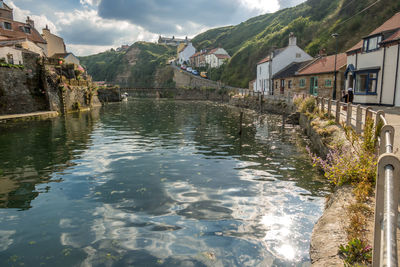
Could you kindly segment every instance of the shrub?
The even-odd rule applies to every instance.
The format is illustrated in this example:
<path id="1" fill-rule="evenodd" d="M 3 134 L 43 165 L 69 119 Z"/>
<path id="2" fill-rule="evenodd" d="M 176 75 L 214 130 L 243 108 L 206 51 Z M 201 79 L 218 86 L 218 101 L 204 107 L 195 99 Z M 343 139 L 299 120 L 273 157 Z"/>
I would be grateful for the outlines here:
<path id="1" fill-rule="evenodd" d="M 344 126 L 346 138 L 350 143 L 350 146 L 338 146 L 330 150 L 330 151 L 326 159 L 323 159 L 314 155 L 312 155 L 314 166 L 319 166 L 323 169 L 325 177 L 332 183 L 338 186 L 349 184 L 353 185 L 355 188 L 353 191 L 358 201 L 365 201 L 372 192 L 373 190 L 376 178 L 376 174 L 377 158 L 375 154 L 375 145 L 377 141 L 377 134 L 373 132 L 373 121 L 368 120 L 365 127 L 364 132 L 363 139 L 356 134 L 353 129 Z"/>
<path id="2" fill-rule="evenodd" d="M 314 97 L 310 96 L 306 98 L 301 102 L 301 103 L 298 110 L 303 113 L 314 113 L 316 108 L 316 101 Z"/>
<path id="3" fill-rule="evenodd" d="M 346 246 L 340 245 L 339 249 L 339 253 L 343 259 L 345 263 L 345 267 L 346 266 L 352 265 L 358 263 L 364 264 L 368 264 L 371 262 L 372 256 L 372 249 L 370 246 L 366 245 L 364 241 L 355 238 L 350 241 Z"/>

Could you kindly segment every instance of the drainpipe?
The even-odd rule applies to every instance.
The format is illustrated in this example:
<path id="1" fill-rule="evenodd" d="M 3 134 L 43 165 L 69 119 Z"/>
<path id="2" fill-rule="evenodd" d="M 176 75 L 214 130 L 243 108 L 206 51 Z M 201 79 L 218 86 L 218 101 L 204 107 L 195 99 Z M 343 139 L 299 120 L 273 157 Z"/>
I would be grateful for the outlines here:
<path id="1" fill-rule="evenodd" d="M 397 60 L 395 76 L 395 80 L 394 93 L 393 102 L 393 106 L 395 106 L 396 97 L 397 85 L 399 69 L 399 64 L 400 48 L 400 44 L 399 42 L 398 47 Z"/>
<path id="2" fill-rule="evenodd" d="M 382 98 L 383 90 L 384 80 L 385 64 L 386 48 L 385 46 L 384 48 L 383 55 L 382 70 L 381 85 L 380 96 L 379 105 L 383 104 L 382 103 Z"/>

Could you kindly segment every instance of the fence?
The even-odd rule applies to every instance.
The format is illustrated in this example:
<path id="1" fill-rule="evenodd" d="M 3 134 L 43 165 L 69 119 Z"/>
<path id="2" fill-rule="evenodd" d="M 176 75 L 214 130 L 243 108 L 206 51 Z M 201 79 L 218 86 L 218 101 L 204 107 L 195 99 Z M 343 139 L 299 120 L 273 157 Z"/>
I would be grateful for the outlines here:
<path id="1" fill-rule="evenodd" d="M 318 110 L 335 118 L 336 123 L 343 123 L 347 126 L 353 127 L 357 133 L 362 133 L 368 118 L 374 120 L 375 130 L 382 126 L 380 131 L 378 152 L 379 156 L 377 167 L 376 192 L 375 217 L 373 249 L 373 267 L 379 267 L 383 266 L 392 267 L 398 266 L 397 243 L 397 234 L 398 208 L 400 188 L 400 160 L 393 152 L 395 128 L 388 124 L 383 111 L 374 112 L 371 108 L 333 100 L 329 98 L 315 97 Z M 292 102 L 295 96 L 304 98 L 310 97 L 304 94 L 294 94 L 293 97 L 288 96 L 281 96 L 282 99 L 287 99 Z"/>

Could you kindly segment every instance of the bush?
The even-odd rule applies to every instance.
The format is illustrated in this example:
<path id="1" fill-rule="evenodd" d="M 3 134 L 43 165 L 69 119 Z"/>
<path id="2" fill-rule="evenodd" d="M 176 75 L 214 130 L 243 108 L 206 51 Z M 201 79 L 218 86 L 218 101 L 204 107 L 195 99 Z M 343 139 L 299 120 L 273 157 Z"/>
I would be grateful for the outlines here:
<path id="1" fill-rule="evenodd" d="M 299 104 L 298 111 L 302 113 L 314 113 L 316 108 L 316 101 L 314 97 L 310 96 L 306 98 Z"/>
<path id="2" fill-rule="evenodd" d="M 357 263 L 360 264 L 368 264 L 371 262 L 372 256 L 372 249 L 370 246 L 366 245 L 364 241 L 355 238 L 350 241 L 346 246 L 340 245 L 339 249 L 339 253 L 343 259 L 345 263 L 345 267 L 346 266 L 352 265 Z"/>

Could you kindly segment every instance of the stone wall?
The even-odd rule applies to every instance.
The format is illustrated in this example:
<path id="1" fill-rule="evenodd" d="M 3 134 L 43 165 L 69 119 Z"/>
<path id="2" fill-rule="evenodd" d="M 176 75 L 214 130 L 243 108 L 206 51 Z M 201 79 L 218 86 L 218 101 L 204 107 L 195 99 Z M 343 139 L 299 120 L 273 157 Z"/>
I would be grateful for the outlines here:
<path id="1" fill-rule="evenodd" d="M 3 67 L 0 67 L 0 115 L 28 113 L 42 111 L 51 111 L 64 112 L 64 104 L 63 100 L 65 100 L 65 107 L 67 111 L 74 110 L 73 106 L 78 102 L 80 107 L 89 108 L 87 93 L 86 92 L 91 89 L 91 86 L 66 86 L 63 91 L 58 82 L 59 78 L 58 75 L 39 64 L 39 56 L 34 53 L 23 53 L 24 65 L 24 69 Z M 94 92 L 91 105 L 100 105 L 99 101 L 97 97 L 97 92 Z"/>
<path id="2" fill-rule="evenodd" d="M 174 79 L 173 79 L 177 88 L 209 88 L 220 89 L 221 87 L 221 83 L 220 83 L 210 80 L 202 78 L 203 77 L 193 75 L 183 70 L 181 70 L 175 67 L 171 67 L 174 71 Z"/>
<path id="3" fill-rule="evenodd" d="M 23 53 L 23 56 L 25 68 L 23 69 L 0 67 L 0 114 L 3 115 L 8 114 L 25 113 L 49 110 L 49 106 L 46 92 L 43 87 L 42 74 L 42 69 L 37 65 L 38 55 L 31 53 Z"/>
<path id="4" fill-rule="evenodd" d="M 72 86 L 68 86 L 64 89 L 63 96 L 65 108 L 67 112 L 75 111 L 79 109 L 89 109 L 94 106 L 100 106 L 101 104 L 98 98 L 98 93 L 95 89 L 91 92 L 89 87 Z"/>
<path id="5" fill-rule="evenodd" d="M 112 89 L 99 89 L 98 92 L 98 98 L 101 103 L 113 102 L 117 102 L 121 101 L 120 96 L 120 89 L 114 88 L 110 88 Z"/>

